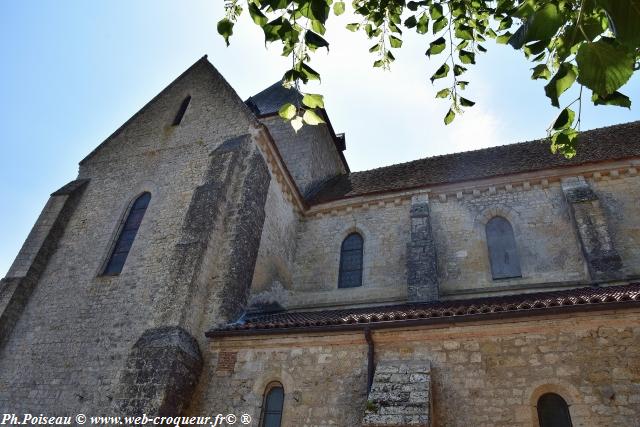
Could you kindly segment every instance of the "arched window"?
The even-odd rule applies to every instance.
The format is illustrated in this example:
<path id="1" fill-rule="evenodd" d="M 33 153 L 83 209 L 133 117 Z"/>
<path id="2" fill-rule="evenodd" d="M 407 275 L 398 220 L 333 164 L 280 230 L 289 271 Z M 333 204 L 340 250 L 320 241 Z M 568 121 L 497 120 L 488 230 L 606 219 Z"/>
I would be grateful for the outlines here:
<path id="1" fill-rule="evenodd" d="M 363 250 L 363 238 L 359 233 L 355 232 L 347 236 L 342 243 L 341 248 L 339 275 L 339 280 L 338 287 L 343 288 L 358 287 L 362 285 Z"/>
<path id="2" fill-rule="evenodd" d="M 568 406 L 565 400 L 557 394 L 553 393 L 546 393 L 539 397 L 537 404 L 537 413 L 540 427 L 572 427 Z"/>
<path id="3" fill-rule="evenodd" d="M 521 269 L 514 236 L 513 229 L 508 220 L 499 216 L 495 216 L 486 225 L 486 235 L 492 274 L 493 279 L 499 279 L 521 277 Z"/>
<path id="4" fill-rule="evenodd" d="M 264 398 L 263 407 L 263 413 L 261 425 L 263 427 L 280 427 L 281 425 L 284 396 L 284 389 L 280 383 L 273 383 L 268 386 L 267 387 Z"/>
<path id="5" fill-rule="evenodd" d="M 133 203 L 115 244 L 111 255 L 103 273 L 105 275 L 117 275 L 121 272 L 127 257 L 137 233 L 149 203 L 151 196 L 150 192 L 145 192 L 136 199 Z"/>

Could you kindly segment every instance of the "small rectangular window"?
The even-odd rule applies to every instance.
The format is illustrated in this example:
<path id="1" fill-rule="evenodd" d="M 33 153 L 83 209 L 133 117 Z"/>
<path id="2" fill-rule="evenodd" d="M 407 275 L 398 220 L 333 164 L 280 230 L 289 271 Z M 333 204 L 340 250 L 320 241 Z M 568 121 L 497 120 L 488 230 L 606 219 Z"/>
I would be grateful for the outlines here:
<path id="1" fill-rule="evenodd" d="M 176 115 L 172 124 L 172 126 L 178 126 L 181 122 L 188 107 L 191 99 L 191 96 L 187 96 L 183 101 Z"/>

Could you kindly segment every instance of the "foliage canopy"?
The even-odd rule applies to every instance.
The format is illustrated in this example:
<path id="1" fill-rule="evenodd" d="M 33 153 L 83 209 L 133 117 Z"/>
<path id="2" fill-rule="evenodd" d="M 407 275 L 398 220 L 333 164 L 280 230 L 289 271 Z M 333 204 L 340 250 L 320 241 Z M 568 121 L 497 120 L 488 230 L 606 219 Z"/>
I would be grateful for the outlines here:
<path id="1" fill-rule="evenodd" d="M 562 109 L 548 130 L 553 151 L 571 157 L 575 155 L 580 123 L 580 112 L 584 87 L 592 92 L 591 102 L 596 105 L 611 105 L 630 108 L 631 99 L 618 91 L 640 67 L 640 0 L 427 0 L 415 1 L 395 0 L 353 0 L 351 6 L 358 21 L 347 25 L 348 30 L 363 33 L 374 42 L 369 51 L 374 57 L 373 67 L 388 68 L 395 59 L 394 52 L 402 47 L 403 31 L 414 31 L 427 38 L 426 57 L 443 63 L 430 78 L 432 84 L 446 82 L 435 96 L 450 102 L 450 107 L 444 118 L 445 125 L 451 123 L 462 110 L 476 104 L 462 94 L 470 82 L 464 79 L 465 72 L 475 63 L 476 55 L 486 53 L 486 39 L 493 39 L 500 44 L 508 44 L 525 55 L 533 64 L 531 78 L 548 80 L 544 90 L 552 105 Z M 255 24 L 262 28 L 266 43 L 281 41 L 283 46 L 282 55 L 292 58 L 292 67 L 283 74 L 283 85 L 290 87 L 320 79 L 320 74 L 310 66 L 313 51 L 330 47 L 326 38 L 326 23 L 331 16 L 344 14 L 348 6 L 340 0 L 224 0 L 225 17 L 218 22 L 217 29 L 228 45 L 238 18 L 246 9 Z M 324 122 L 317 110 L 324 107 L 322 95 L 306 93 L 300 105 L 285 104 L 279 114 L 297 130 L 305 123 L 312 125 Z M 579 97 L 561 108 L 559 97 L 575 84 L 580 85 Z"/>

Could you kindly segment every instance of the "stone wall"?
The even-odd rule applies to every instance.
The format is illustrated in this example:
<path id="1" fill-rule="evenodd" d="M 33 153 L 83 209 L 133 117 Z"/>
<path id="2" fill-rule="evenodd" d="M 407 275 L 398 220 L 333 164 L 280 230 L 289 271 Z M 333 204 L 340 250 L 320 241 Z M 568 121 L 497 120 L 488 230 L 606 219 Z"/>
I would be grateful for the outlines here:
<path id="1" fill-rule="evenodd" d="M 472 291 L 487 292 L 501 289 L 537 285 L 545 285 L 588 280 L 584 261 L 565 197 L 557 181 L 544 187 L 540 184 L 532 185 L 527 190 L 522 186 L 513 187 L 509 192 L 505 187 L 491 192 L 461 194 L 461 198 L 448 198 L 443 202 L 436 198 L 431 198 L 432 226 L 436 241 L 441 295 L 456 294 Z M 522 272 L 522 278 L 493 280 L 488 256 L 485 227 L 487 221 L 497 215 L 505 217 L 512 224 Z"/>
<path id="2" fill-rule="evenodd" d="M 434 426 L 512 427 L 537 425 L 535 407 L 538 397 L 546 392 L 557 392 L 568 402 L 573 425 L 577 427 L 636 426 L 640 415 L 640 311 L 626 310 L 514 320 L 499 320 L 444 326 L 422 327 L 373 331 L 376 363 L 384 365 L 383 361 L 430 362 Z M 367 346 L 362 332 L 331 334 L 269 335 L 261 337 L 214 338 L 207 349 L 213 356 L 205 374 L 211 378 L 211 387 L 201 392 L 207 397 L 189 410 L 195 415 L 203 412 L 248 413 L 256 420 L 261 414 L 262 396 L 268 383 L 277 381 L 283 384 L 285 393 L 283 425 L 318 426 L 332 425 L 347 426 L 360 425 L 367 405 Z"/>
<path id="3" fill-rule="evenodd" d="M 117 392 L 116 381 L 133 346 L 145 330 L 162 325 L 154 325 L 154 308 L 171 278 L 172 257 L 183 233 L 182 226 L 195 190 L 205 181 L 212 151 L 231 138 L 251 132 L 253 118 L 239 98 L 211 65 L 202 59 L 170 86 L 81 164 L 79 178 L 90 180 L 59 241 L 0 355 L 0 407 L 19 413 L 73 414 L 78 413 L 107 413 Z M 151 192 L 151 200 L 122 272 L 119 276 L 100 276 L 129 204 L 143 191 Z M 174 116 L 186 95 L 192 97 L 180 126 L 171 127 Z M 217 307 L 204 307 L 205 300 L 191 306 L 193 314 L 206 310 L 208 316 L 216 317 Z M 193 336 L 202 340 L 204 328 L 212 326 L 208 320 L 204 326 L 191 323 Z"/>
<path id="4" fill-rule="evenodd" d="M 396 203 L 392 202 L 383 205 L 372 204 L 369 208 L 305 218 L 298 234 L 293 281 L 294 285 L 290 306 L 302 306 L 312 304 L 342 304 L 383 301 L 406 299 L 407 292 L 406 265 L 406 245 L 409 241 L 410 229 L 409 205 L 408 201 Z M 363 287 L 338 289 L 338 278 L 341 242 L 353 231 L 359 232 L 364 239 L 363 256 Z"/>
<path id="5" fill-rule="evenodd" d="M 534 184 L 509 185 L 482 191 L 462 191 L 452 197 L 429 196 L 430 223 L 435 246 L 440 297 L 450 298 L 466 295 L 485 295 L 518 290 L 571 286 L 591 280 L 571 212 L 559 180 L 550 182 L 545 180 Z M 407 245 L 410 240 L 410 199 L 403 197 L 379 202 L 374 199 L 364 207 L 328 210 L 304 218 L 299 229 L 294 260 L 293 283 L 290 307 L 298 307 L 345 303 L 355 304 L 385 300 L 405 300 L 407 296 Z M 638 277 L 640 258 L 640 217 L 636 214 L 640 206 L 640 178 L 636 175 L 626 175 L 587 180 L 599 196 L 604 218 L 608 223 L 613 242 L 622 260 L 622 277 Z M 491 275 L 485 232 L 486 221 L 497 215 L 505 217 L 513 227 L 522 273 L 520 278 L 494 280 Z M 352 231 L 360 231 L 364 238 L 364 267 L 362 288 L 337 289 L 341 241 Z"/>
<path id="6" fill-rule="evenodd" d="M 296 248 L 296 235 L 298 230 L 299 216 L 295 212 L 292 203 L 286 200 L 278 183 L 274 179 L 270 185 L 265 208 L 266 218 L 260 241 L 260 248 L 252 285 L 252 292 L 261 292 L 268 291 L 275 282 L 279 282 L 287 289 L 291 289 L 293 285 L 294 257 Z"/>
<path id="7" fill-rule="evenodd" d="M 565 198 L 558 181 L 544 185 L 516 186 L 508 190 L 504 188 L 493 191 L 460 193 L 460 197 L 429 197 L 430 224 L 435 245 L 440 297 L 474 293 L 478 295 L 525 288 L 569 285 L 590 280 Z M 383 294 L 387 300 L 407 300 L 407 245 L 410 240 L 411 223 L 410 200 L 404 198 L 383 202 L 371 202 L 367 207 L 328 212 L 305 218 L 300 227 L 294 264 L 292 306 L 302 306 L 348 302 L 356 303 L 380 300 Z M 497 280 L 492 279 L 487 249 L 485 223 L 496 214 L 508 219 L 513 227 L 523 274 L 521 278 Z M 351 232 L 357 230 L 364 236 L 364 267 L 362 288 L 338 289 L 337 284 L 341 241 Z M 633 227 L 635 217 L 629 214 L 629 221 L 620 221 Z M 626 243 L 626 254 L 639 252 Z M 625 198 L 621 190 L 618 195 Z"/>
<path id="8" fill-rule="evenodd" d="M 327 125 L 305 126 L 296 133 L 289 122 L 283 121 L 278 115 L 261 119 L 268 128 L 289 171 L 293 177 L 302 194 L 306 194 L 315 190 L 319 184 L 333 177 L 346 171 L 330 133 Z"/>
<path id="9" fill-rule="evenodd" d="M 591 186 L 599 197 L 601 205 L 605 213 L 614 245 L 623 262 L 623 273 L 628 276 L 640 276 L 640 228 L 640 177 L 635 171 L 635 174 L 615 174 L 596 178 L 591 181 Z"/>

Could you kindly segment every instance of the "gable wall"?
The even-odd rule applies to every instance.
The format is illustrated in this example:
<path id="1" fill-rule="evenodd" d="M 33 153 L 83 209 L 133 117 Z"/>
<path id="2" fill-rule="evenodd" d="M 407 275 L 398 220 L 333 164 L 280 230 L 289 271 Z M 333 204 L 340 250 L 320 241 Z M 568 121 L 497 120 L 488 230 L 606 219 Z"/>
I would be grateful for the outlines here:
<path id="1" fill-rule="evenodd" d="M 194 189 L 201 184 L 210 161 L 209 153 L 228 139 L 250 131 L 250 115 L 244 111 L 244 105 L 209 65 L 200 62 L 137 116 L 120 132 L 82 163 L 79 176 L 90 180 L 60 240 L 0 356 L 0 406 L 19 413 L 105 413 L 115 395 L 115 382 L 126 354 L 143 331 L 153 326 L 155 301 L 169 278 L 169 266 Z M 99 275 L 129 205 L 142 191 L 151 191 L 152 198 L 122 272 L 119 276 L 103 277 Z M 187 93 L 193 98 L 179 127 L 170 126 L 176 112 Z"/>

